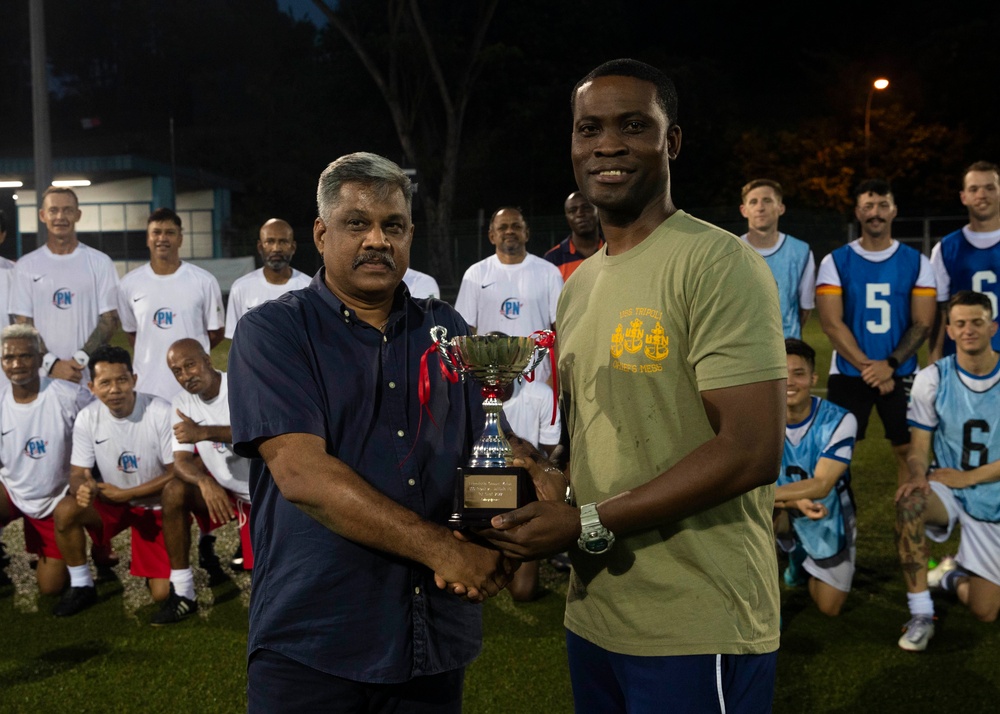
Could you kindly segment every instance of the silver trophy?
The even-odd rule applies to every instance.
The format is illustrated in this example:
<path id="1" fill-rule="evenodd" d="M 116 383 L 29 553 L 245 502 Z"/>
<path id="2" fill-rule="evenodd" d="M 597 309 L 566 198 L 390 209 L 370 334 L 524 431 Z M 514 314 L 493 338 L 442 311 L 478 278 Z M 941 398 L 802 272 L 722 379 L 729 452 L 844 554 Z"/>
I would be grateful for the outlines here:
<path id="1" fill-rule="evenodd" d="M 513 382 L 532 372 L 548 354 L 548 348 L 539 344 L 552 336 L 551 331 L 543 331 L 530 337 L 514 337 L 498 334 L 458 336 L 447 340 L 447 329 L 436 325 L 430 332 L 442 362 L 464 378 L 470 375 L 480 383 L 486 420 L 482 434 L 474 445 L 467 466 L 458 469 L 454 510 L 448 524 L 455 528 L 485 528 L 494 515 L 518 508 L 536 499 L 534 485 L 526 469 L 513 466 L 513 453 L 500 422 L 504 393 Z"/>

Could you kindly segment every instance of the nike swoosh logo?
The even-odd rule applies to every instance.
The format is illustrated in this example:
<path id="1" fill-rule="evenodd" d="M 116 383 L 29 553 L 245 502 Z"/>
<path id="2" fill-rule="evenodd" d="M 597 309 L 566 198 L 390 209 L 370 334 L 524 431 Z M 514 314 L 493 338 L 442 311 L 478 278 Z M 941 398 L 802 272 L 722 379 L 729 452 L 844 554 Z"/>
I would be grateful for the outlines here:
<path id="1" fill-rule="evenodd" d="M 480 285 L 482 289 L 486 289 L 496 283 L 494 282 L 490 282 L 492 283 Z"/>
<path id="2" fill-rule="evenodd" d="M 5 436 L 15 430 L 13 429 L 5 431 L 1 433 L 0 432 L 0 436 Z"/>
<path id="3" fill-rule="evenodd" d="M 44 276 L 33 277 L 32 280 L 33 282 L 37 282 L 44 278 L 46 276 L 42 275 Z"/>
<path id="4" fill-rule="evenodd" d="M 140 300 L 144 299 L 145 296 L 138 296 L 140 297 L 133 298 L 133 302 L 136 302 Z"/>
<path id="5" fill-rule="evenodd" d="M 95 441 L 95 444 L 101 444 L 109 440 L 108 439 L 107 437 L 106 439 L 100 440 Z"/>

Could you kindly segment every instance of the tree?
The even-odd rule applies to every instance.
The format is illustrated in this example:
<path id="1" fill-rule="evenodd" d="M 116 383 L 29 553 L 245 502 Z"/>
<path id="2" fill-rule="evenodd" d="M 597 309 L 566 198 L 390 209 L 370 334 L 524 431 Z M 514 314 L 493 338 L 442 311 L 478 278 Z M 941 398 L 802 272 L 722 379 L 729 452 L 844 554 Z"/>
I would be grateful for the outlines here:
<path id="1" fill-rule="evenodd" d="M 381 22 L 374 24 L 367 2 L 340 2 L 336 11 L 323 0 L 312 0 L 366 68 L 387 106 L 406 162 L 418 171 L 420 200 L 426 215 L 430 246 L 429 269 L 441 283 L 453 284 L 456 274 L 451 251 L 450 226 L 455 198 L 462 136 L 469 99 L 486 56 L 485 38 L 499 0 L 462 3 L 425 3 L 426 11 L 417 0 L 387 0 Z"/>

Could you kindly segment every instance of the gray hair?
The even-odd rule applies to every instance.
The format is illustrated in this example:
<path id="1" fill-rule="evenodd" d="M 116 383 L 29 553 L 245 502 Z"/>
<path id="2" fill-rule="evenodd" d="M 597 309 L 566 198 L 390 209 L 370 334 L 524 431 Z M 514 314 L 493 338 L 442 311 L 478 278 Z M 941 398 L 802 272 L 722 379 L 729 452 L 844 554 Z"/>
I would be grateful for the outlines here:
<path id="1" fill-rule="evenodd" d="M 339 200 L 342 185 L 346 183 L 359 183 L 374 188 L 381 199 L 386 199 L 397 189 L 401 191 L 406 202 L 408 213 L 412 207 L 413 188 L 410 179 L 397 164 L 379 155 L 367 152 L 358 152 L 343 156 L 328 165 L 320 176 L 317 192 L 318 215 L 324 221 Z"/>
<path id="2" fill-rule="evenodd" d="M 9 340 L 16 339 L 27 339 L 32 341 L 36 351 L 40 354 L 42 350 L 40 333 L 34 326 L 26 324 L 12 324 L 3 328 L 0 332 L 0 350 Z"/>

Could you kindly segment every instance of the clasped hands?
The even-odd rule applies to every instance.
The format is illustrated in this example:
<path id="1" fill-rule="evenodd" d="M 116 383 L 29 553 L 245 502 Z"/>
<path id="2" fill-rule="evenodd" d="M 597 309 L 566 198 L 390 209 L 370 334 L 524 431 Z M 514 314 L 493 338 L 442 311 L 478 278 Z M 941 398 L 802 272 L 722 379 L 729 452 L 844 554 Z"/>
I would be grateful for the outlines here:
<path id="1" fill-rule="evenodd" d="M 538 500 L 523 507 L 494 517 L 489 528 L 476 531 L 471 536 L 459 531 L 453 531 L 456 541 L 483 552 L 468 553 L 483 565 L 492 564 L 489 572 L 479 571 L 478 579 L 454 577 L 452 572 L 435 571 L 435 582 L 437 586 L 474 602 L 480 602 L 500 592 L 510 581 L 517 568 L 523 561 L 536 559 L 562 552 L 578 538 L 580 531 L 579 509 L 565 504 L 566 480 L 562 472 L 550 465 L 543 466 L 530 457 L 515 458 L 513 465 L 527 468 L 534 484 Z"/>
<path id="2" fill-rule="evenodd" d="M 894 369 L 890 366 L 886 360 L 871 360 L 862 363 L 861 376 L 867 385 L 871 387 L 879 390 L 880 395 L 884 396 L 893 391 L 895 385 L 894 376 Z"/>

